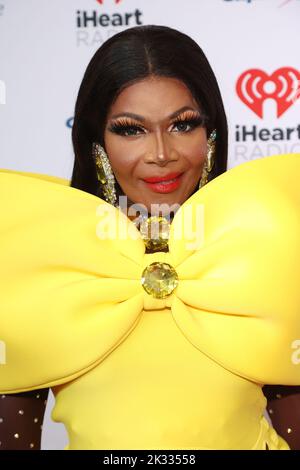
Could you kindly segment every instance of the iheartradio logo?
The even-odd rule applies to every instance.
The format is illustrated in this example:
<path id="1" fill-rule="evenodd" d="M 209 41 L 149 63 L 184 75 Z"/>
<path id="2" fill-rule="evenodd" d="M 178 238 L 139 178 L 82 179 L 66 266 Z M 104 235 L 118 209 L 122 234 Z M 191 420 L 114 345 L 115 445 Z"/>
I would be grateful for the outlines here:
<path id="1" fill-rule="evenodd" d="M 238 79 L 236 85 L 236 90 L 238 95 L 242 102 L 252 110 L 258 117 L 263 118 L 263 105 L 265 100 L 272 99 L 276 101 L 277 105 L 277 118 L 283 115 L 300 97 L 300 72 L 294 68 L 288 67 L 282 67 L 269 75 L 262 70 L 258 69 L 250 69 L 244 72 Z"/>

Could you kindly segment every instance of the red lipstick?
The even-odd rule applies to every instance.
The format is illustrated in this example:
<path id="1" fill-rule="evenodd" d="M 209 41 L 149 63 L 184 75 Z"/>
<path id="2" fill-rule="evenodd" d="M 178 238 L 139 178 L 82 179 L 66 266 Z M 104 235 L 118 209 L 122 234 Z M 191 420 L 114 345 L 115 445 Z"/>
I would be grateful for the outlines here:
<path id="1" fill-rule="evenodd" d="M 169 180 L 177 178 L 178 176 L 182 174 L 182 173 L 177 172 L 175 173 L 171 173 L 167 175 L 163 176 L 159 176 L 155 177 L 146 178 L 142 179 L 146 182 L 153 183 L 155 183 L 163 181 L 169 181 Z"/>
<path id="2" fill-rule="evenodd" d="M 142 180 L 146 183 L 149 188 L 155 192 L 162 193 L 167 193 L 171 192 L 175 190 L 180 186 L 182 178 L 181 177 L 183 173 L 177 173 L 171 173 L 163 177 L 161 176 L 153 177 Z"/>

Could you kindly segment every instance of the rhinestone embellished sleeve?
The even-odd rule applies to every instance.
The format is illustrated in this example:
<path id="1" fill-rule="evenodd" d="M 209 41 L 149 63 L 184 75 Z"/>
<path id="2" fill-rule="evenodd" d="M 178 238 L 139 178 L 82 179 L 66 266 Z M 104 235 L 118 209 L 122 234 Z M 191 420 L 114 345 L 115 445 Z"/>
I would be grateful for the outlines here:
<path id="1" fill-rule="evenodd" d="M 290 386 L 268 385 L 263 388 L 263 391 L 268 401 L 267 410 L 273 426 L 280 436 L 281 435 L 286 441 L 292 450 L 300 450 L 300 386 Z"/>
<path id="2" fill-rule="evenodd" d="M 0 395 L 0 450 L 40 450 L 42 426 L 49 389 L 43 389 L 23 393 L 7 395 Z"/>

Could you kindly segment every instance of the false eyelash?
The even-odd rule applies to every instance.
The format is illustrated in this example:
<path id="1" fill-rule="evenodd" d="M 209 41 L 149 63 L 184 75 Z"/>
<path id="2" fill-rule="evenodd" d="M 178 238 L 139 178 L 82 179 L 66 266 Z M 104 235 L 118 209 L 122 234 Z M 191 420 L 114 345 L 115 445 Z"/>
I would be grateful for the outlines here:
<path id="1" fill-rule="evenodd" d="M 191 116 L 186 116 L 182 118 L 181 117 L 177 117 L 176 119 L 172 121 L 172 125 L 176 124 L 181 123 L 189 124 L 192 128 L 192 130 L 197 127 L 202 127 L 205 125 L 206 121 L 206 120 L 205 116 L 199 115 L 195 115 L 195 114 Z M 185 132 L 190 132 L 188 131 L 187 131 Z"/>
<path id="2" fill-rule="evenodd" d="M 119 135 L 124 135 L 125 132 L 131 129 L 137 130 L 141 130 L 144 129 L 140 126 L 136 124 L 133 124 L 132 122 L 125 119 L 120 119 L 120 120 L 111 124 L 109 128 L 110 131 L 115 133 Z"/>
<path id="3" fill-rule="evenodd" d="M 186 111 L 184 115 L 183 114 L 183 118 L 182 115 L 177 116 L 172 122 L 172 124 L 175 123 L 183 121 L 185 122 L 190 120 L 191 121 L 196 121 L 200 120 L 204 122 L 206 119 L 205 115 L 197 112 L 190 111 Z"/>
<path id="4" fill-rule="evenodd" d="M 197 127 L 203 127 L 206 122 L 205 116 L 193 113 L 182 117 L 178 117 L 172 121 L 171 125 L 182 123 L 189 124 L 193 128 L 189 131 L 181 131 L 186 133 L 189 132 Z M 132 129 L 137 130 L 143 130 L 143 127 L 131 121 L 124 118 L 112 123 L 109 128 L 110 131 L 115 133 L 119 135 L 125 135 L 125 132 Z"/>

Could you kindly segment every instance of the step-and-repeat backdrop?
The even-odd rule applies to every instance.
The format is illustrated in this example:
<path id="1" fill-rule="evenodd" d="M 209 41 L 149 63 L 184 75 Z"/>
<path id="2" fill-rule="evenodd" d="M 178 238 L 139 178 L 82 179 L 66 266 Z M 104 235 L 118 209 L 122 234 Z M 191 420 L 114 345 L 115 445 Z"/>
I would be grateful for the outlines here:
<path id="1" fill-rule="evenodd" d="M 227 112 L 230 135 L 228 168 L 250 160 L 278 153 L 300 153 L 300 27 L 300 0 L 0 0 L 0 168 L 5 168 L 44 173 L 70 178 L 73 164 L 71 134 L 74 106 L 79 86 L 85 69 L 96 49 L 112 35 L 129 27 L 146 24 L 168 25 L 190 35 L 203 48 L 217 76 Z M 61 449 L 66 445 L 67 437 L 62 425 L 52 422 L 50 418 L 53 401 L 52 395 L 47 409 L 42 442 L 44 449 Z"/>

